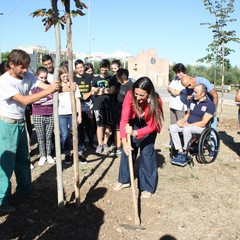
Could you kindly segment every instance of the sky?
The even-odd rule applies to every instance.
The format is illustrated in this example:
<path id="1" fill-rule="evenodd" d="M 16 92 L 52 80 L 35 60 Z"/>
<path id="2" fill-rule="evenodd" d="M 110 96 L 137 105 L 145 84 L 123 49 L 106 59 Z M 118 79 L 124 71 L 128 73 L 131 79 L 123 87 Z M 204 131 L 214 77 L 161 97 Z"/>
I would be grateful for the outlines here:
<path id="1" fill-rule="evenodd" d="M 119 1 L 115 0 L 81 0 L 87 5 L 91 4 L 89 10 L 83 10 L 87 14 L 82 17 L 73 18 L 72 32 L 73 34 L 73 51 L 88 54 L 91 52 L 100 52 L 111 53 L 117 51 L 125 51 L 134 56 L 141 51 L 151 48 L 156 48 L 159 58 L 167 58 L 171 64 L 181 62 L 185 64 L 195 64 L 198 59 L 207 55 L 206 47 L 212 42 L 212 34 L 210 29 L 200 24 L 206 22 L 213 22 L 214 19 L 205 8 L 202 0 L 123 0 Z M 50 0 L 1 0 L 0 11 L 4 15 L 0 15 L 0 50 L 4 52 L 20 46 L 45 46 L 50 50 L 55 50 L 54 28 L 45 33 L 41 17 L 33 18 L 29 15 L 37 9 L 46 8 L 51 8 Z M 229 30 L 235 30 L 238 38 L 240 35 L 240 0 L 235 0 L 235 12 L 230 16 L 238 21 L 229 24 Z M 231 42 L 228 46 L 236 51 L 229 56 L 231 64 L 240 67 L 240 44 Z M 61 30 L 61 45 L 62 49 L 66 49 L 66 32 Z M 61 2 L 59 0 L 59 9 L 62 9 Z"/>

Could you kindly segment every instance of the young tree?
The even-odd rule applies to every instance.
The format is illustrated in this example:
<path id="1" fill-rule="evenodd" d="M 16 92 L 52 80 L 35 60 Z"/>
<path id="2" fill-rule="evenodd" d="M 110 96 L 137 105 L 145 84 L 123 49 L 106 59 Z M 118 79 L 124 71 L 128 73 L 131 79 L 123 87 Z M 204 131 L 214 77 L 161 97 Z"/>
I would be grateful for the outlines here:
<path id="1" fill-rule="evenodd" d="M 222 122 L 223 103 L 224 99 L 224 85 L 225 65 L 229 65 L 229 60 L 225 57 L 235 50 L 226 47 L 226 44 L 230 42 L 240 42 L 240 39 L 236 35 L 236 30 L 227 30 L 228 24 L 237 20 L 230 17 L 230 16 L 234 11 L 234 0 L 214 0 L 214 3 L 210 0 L 203 0 L 204 5 L 210 14 L 214 15 L 216 19 L 214 23 L 203 23 L 203 25 L 208 25 L 208 28 L 212 30 L 213 36 L 213 42 L 208 45 L 207 51 L 210 52 L 207 56 L 198 60 L 201 62 L 205 61 L 208 62 L 215 62 L 214 83 L 216 85 L 216 70 L 218 65 L 222 65 L 221 76 L 222 74 L 222 79 L 221 83 L 222 87 L 221 99 L 220 120 Z"/>
<path id="2" fill-rule="evenodd" d="M 54 74 L 54 79 L 58 79 L 59 77 L 60 56 L 61 52 L 60 37 L 60 25 L 64 30 L 64 26 L 67 21 L 68 39 L 68 56 L 70 81 L 73 82 L 73 66 L 72 47 L 71 24 L 71 20 L 70 16 L 81 16 L 85 15 L 82 10 L 87 7 L 84 3 L 79 0 L 74 0 L 76 8 L 76 10 L 70 11 L 70 0 L 61 0 L 62 4 L 65 8 L 65 13 L 60 17 L 57 2 L 58 4 L 58 0 L 51 0 L 52 8 L 47 10 L 45 9 L 39 9 L 31 14 L 34 17 L 44 17 L 42 21 L 45 27 L 45 31 L 47 31 L 54 25 L 55 29 L 56 47 L 56 58 L 55 62 L 56 64 Z M 59 130 L 58 113 L 58 92 L 54 96 L 54 118 L 56 149 L 57 167 L 58 189 L 58 202 L 60 207 L 63 207 L 62 178 L 61 156 L 60 143 L 60 134 Z M 76 144 L 78 145 L 77 125 L 76 112 L 75 97 L 72 91 L 71 94 L 72 110 L 73 118 L 73 122 L 74 150 L 74 156 L 75 194 L 75 199 L 78 206 L 80 203 L 79 184 L 78 161 L 78 154 Z"/>

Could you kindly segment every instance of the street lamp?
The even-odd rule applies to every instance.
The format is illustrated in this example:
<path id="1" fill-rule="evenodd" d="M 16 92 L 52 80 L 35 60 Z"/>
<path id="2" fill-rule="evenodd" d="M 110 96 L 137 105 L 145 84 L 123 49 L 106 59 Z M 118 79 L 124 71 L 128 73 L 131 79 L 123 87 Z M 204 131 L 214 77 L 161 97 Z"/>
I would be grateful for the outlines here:
<path id="1" fill-rule="evenodd" d="M 90 8 L 91 1 L 89 0 L 88 3 L 89 7 L 88 5 L 88 49 L 89 47 L 88 52 L 88 62 L 90 62 L 91 52 L 91 6 Z"/>
<path id="2" fill-rule="evenodd" d="M 0 38 L 0 63 L 2 63 L 2 58 L 1 45 L 1 36 Z M 0 11 L 0 16 L 5 14 L 1 12 Z M 0 22 L 0 30 L 1 28 L 1 20 Z"/>

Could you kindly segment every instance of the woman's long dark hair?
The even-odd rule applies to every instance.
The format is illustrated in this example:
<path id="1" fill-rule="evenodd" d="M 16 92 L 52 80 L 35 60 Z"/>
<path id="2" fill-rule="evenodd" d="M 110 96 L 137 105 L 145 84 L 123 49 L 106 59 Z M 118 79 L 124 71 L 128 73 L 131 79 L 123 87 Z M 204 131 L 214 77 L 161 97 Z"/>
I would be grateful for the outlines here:
<path id="1" fill-rule="evenodd" d="M 155 91 L 155 89 L 153 84 L 151 80 L 147 77 L 140 77 L 133 85 L 132 90 L 133 104 L 138 116 L 140 117 L 142 113 L 142 110 L 138 103 L 136 98 L 135 95 L 135 89 L 138 88 L 139 88 L 146 91 L 148 94 L 148 99 L 149 113 L 146 120 L 148 120 L 147 121 L 153 117 L 154 119 L 154 121 L 158 129 L 161 129 L 162 125 L 162 122 L 164 119 L 162 104 L 158 102 L 159 96 Z"/>

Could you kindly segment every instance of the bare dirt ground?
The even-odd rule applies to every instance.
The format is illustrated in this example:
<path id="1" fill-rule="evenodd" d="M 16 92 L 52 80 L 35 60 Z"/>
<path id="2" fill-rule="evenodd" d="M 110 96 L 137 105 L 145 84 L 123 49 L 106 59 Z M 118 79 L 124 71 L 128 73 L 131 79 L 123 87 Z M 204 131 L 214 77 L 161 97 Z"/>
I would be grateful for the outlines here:
<path id="1" fill-rule="evenodd" d="M 130 188 L 115 193 L 112 189 L 117 180 L 120 157 L 97 156 L 91 151 L 87 152 L 88 165 L 79 165 L 81 204 L 78 208 L 72 200 L 74 195 L 74 173 L 73 166 L 69 167 L 63 164 L 63 175 L 64 191 L 66 203 L 62 210 L 57 207 L 56 166 L 47 164 L 42 167 L 37 166 L 38 155 L 33 153 L 32 160 L 36 168 L 32 170 L 33 186 L 42 195 L 37 199 L 23 198 L 14 202 L 17 212 L 0 217 L 0 240 L 19 239 L 87 239 L 125 240 L 134 239 L 145 240 L 170 239 L 187 240 L 231 240 L 240 239 L 240 185 L 239 130 L 237 123 L 237 107 L 224 105 L 224 121 L 218 127 L 221 143 L 219 156 L 214 163 L 206 165 L 195 162 L 194 169 L 187 166 L 183 168 L 171 165 L 169 161 L 169 150 L 164 146 L 169 143 L 168 126 L 169 120 L 167 102 L 164 107 L 165 111 L 165 125 L 157 140 L 155 147 L 157 154 L 159 181 L 156 193 L 149 199 L 138 198 L 140 217 L 145 230 L 137 231 L 121 229 L 120 224 L 127 224 L 134 225 L 134 219 L 131 190 Z M 12 179 L 13 191 L 16 184 L 14 175 Z M 36 143 L 32 148 L 36 152 Z"/>

